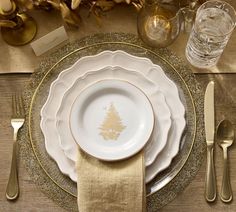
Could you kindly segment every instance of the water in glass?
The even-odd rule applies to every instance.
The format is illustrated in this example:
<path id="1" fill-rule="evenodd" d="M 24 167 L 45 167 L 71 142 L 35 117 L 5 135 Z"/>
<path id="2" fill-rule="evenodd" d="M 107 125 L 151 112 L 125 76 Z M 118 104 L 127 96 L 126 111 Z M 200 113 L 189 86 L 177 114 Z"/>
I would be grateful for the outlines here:
<path id="1" fill-rule="evenodd" d="M 216 64 L 226 45 L 228 41 L 235 23 L 229 14 L 220 8 L 207 8 L 199 11 L 193 28 L 191 32 L 190 37 L 186 49 L 186 56 L 190 63 L 197 67 L 208 67 L 212 66 Z"/>

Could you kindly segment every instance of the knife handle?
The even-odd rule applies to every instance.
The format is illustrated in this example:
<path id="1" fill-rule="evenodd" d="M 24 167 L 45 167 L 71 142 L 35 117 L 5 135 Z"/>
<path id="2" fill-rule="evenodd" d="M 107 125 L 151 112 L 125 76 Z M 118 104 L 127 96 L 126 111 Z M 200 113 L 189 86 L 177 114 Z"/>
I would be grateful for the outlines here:
<path id="1" fill-rule="evenodd" d="M 216 198 L 216 184 L 215 171 L 213 157 L 213 144 L 209 144 L 211 145 L 207 145 L 207 158 L 206 175 L 205 193 L 205 195 L 206 201 L 211 202 L 213 202 Z"/>

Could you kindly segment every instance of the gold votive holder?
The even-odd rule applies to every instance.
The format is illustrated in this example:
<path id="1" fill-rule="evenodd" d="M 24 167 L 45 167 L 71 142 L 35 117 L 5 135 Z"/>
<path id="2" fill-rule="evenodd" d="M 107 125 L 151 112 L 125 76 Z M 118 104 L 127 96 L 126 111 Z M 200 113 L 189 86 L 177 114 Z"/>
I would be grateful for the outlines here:
<path id="1" fill-rule="evenodd" d="M 24 13 L 18 13 L 18 9 L 15 3 L 13 1 L 12 4 L 12 10 L 8 11 L 4 11 L 0 9 L 0 18 L 1 20 L 5 20 L 5 24 L 1 26 L 1 32 L 3 40 L 5 41 L 10 45 L 17 46 L 24 45 L 32 41 L 36 34 L 37 30 L 37 26 L 35 20 L 31 17 Z"/>

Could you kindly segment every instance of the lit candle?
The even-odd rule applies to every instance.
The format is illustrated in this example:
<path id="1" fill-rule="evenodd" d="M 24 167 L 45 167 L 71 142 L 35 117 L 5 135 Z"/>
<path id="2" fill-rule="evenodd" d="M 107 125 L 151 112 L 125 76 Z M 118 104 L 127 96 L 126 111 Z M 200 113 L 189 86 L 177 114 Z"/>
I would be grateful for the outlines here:
<path id="1" fill-rule="evenodd" d="M 0 0 L 0 6 L 1 10 L 7 12 L 11 10 L 12 9 L 12 5 L 11 0 Z"/>

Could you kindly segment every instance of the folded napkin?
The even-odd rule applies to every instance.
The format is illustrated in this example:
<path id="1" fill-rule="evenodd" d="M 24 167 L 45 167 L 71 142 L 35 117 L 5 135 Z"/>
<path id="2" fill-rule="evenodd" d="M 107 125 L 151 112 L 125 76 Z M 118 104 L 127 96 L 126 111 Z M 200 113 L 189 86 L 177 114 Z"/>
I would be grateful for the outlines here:
<path id="1" fill-rule="evenodd" d="M 78 207 L 80 212 L 116 212 L 141 212 L 146 210 L 144 174 L 144 162 L 143 151 L 126 160 L 115 162 L 107 162 L 101 161 L 90 156 L 79 149 L 78 154 L 77 166 L 78 178 L 77 188 L 78 192 Z"/>

